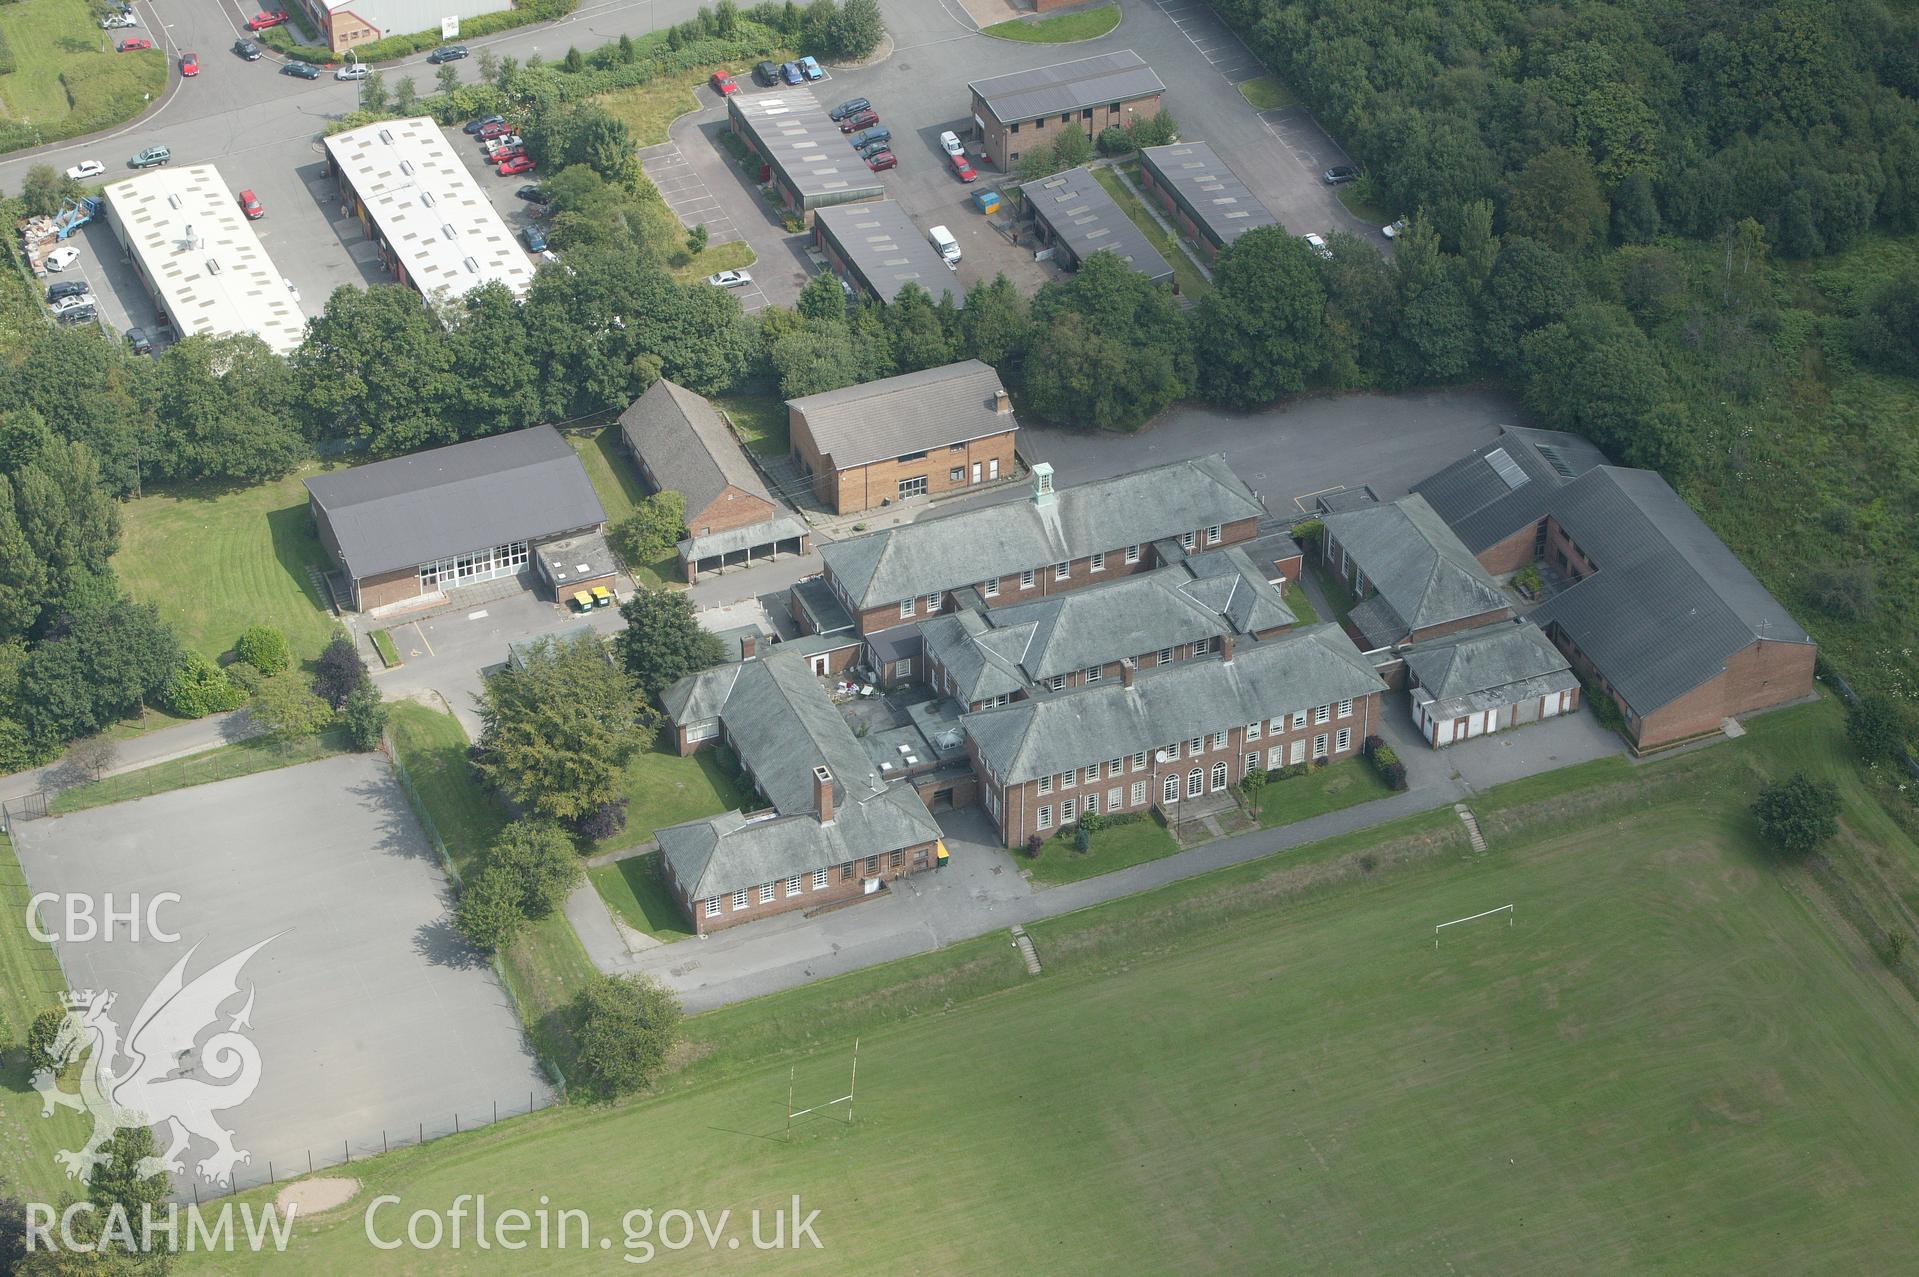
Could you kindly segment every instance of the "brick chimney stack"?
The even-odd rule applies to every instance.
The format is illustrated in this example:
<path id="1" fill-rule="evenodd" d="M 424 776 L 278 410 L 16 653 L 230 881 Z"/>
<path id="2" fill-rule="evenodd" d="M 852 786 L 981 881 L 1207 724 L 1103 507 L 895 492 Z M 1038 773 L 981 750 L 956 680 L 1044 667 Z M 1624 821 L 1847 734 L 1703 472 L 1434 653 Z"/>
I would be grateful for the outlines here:
<path id="1" fill-rule="evenodd" d="M 749 634 L 742 637 L 740 643 L 741 661 L 754 659 L 757 649 L 757 637 Z"/>
<path id="2" fill-rule="evenodd" d="M 814 771 L 816 806 L 820 823 L 831 823 L 835 813 L 832 776 L 825 766 L 815 766 Z"/>
<path id="3" fill-rule="evenodd" d="M 1233 660 L 1236 635 L 1229 633 L 1221 636 L 1220 646 L 1223 662 L 1229 663 Z"/>
<path id="4" fill-rule="evenodd" d="M 993 402 L 994 412 L 999 415 L 1010 415 L 1013 411 L 1010 395 L 1004 388 L 996 390 Z"/>
<path id="5" fill-rule="evenodd" d="M 1135 661 L 1131 658 L 1126 658 L 1121 661 L 1121 684 L 1123 688 L 1130 688 L 1134 686 L 1136 675 Z"/>

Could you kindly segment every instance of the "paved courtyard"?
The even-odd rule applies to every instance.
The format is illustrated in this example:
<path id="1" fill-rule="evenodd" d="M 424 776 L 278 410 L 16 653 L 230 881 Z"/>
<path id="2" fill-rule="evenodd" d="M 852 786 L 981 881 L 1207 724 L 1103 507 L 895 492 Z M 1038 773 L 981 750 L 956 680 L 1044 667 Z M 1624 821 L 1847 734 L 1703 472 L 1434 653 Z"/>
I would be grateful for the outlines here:
<path id="1" fill-rule="evenodd" d="M 486 1122 L 549 1101 L 548 1084 L 524 1044 L 518 1019 L 490 967 L 474 958 L 448 925 L 446 881 L 397 781 L 379 754 L 341 757 L 17 826 L 15 845 L 32 890 L 128 900 L 173 891 L 182 899 L 161 909 L 158 920 L 180 940 L 56 942 L 71 987 L 114 991 L 112 1019 L 127 1034 L 147 993 L 191 950 L 187 980 L 270 936 L 239 974 L 239 994 L 222 1003 L 221 1028 L 254 991 L 248 1036 L 262 1061 L 257 1091 L 219 1117 L 253 1158 L 237 1175 L 243 1186 L 315 1165 L 379 1151 L 385 1139 L 396 1144 Z M 183 1190 L 211 1146 L 197 1139 L 187 1153 Z"/>

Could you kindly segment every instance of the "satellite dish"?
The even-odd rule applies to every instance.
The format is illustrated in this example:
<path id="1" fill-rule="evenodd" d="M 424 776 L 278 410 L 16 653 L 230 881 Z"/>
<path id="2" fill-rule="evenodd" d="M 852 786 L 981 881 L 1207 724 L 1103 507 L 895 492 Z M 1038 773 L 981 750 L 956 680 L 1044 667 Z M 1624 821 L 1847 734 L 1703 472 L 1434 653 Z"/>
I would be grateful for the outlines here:
<path id="1" fill-rule="evenodd" d="M 1155 751 L 1154 758 L 1155 762 L 1162 763 L 1170 761 L 1168 754 L 1163 750 Z"/>

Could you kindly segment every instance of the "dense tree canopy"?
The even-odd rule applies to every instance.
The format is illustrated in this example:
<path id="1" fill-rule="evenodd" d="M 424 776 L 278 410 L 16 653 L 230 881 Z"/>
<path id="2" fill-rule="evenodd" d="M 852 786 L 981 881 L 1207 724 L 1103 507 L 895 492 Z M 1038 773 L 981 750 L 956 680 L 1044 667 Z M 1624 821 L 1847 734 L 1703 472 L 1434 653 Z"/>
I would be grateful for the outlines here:
<path id="1" fill-rule="evenodd" d="M 1238 239 L 1220 258 L 1214 270 L 1214 289 L 1198 308 L 1194 334 L 1196 347 L 1206 353 L 1199 367 L 1199 388 L 1209 401 L 1249 409 L 1302 390 L 1323 361 L 1321 339 L 1326 296 L 1317 274 L 1315 256 L 1302 240 L 1275 226 L 1258 228 Z"/>

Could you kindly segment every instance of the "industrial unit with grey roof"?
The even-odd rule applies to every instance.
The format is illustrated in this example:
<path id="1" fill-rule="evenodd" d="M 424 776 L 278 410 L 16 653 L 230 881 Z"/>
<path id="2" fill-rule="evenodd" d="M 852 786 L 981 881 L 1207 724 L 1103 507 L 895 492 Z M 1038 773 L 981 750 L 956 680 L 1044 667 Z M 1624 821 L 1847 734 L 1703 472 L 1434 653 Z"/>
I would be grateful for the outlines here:
<path id="1" fill-rule="evenodd" d="M 1152 68 L 1133 50 L 1128 49 L 971 82 L 969 86 L 977 103 L 983 103 L 1003 125 L 1164 93 L 1166 88 Z"/>
<path id="2" fill-rule="evenodd" d="M 820 553 L 834 582 L 854 609 L 873 608 L 911 597 L 950 590 L 1052 564 L 1264 515 L 1259 498 L 1235 475 L 1221 454 L 1178 461 L 1060 490 L 1045 505 L 1035 496 L 900 526 L 823 546 Z"/>
<path id="3" fill-rule="evenodd" d="M 1371 591 L 1350 613 L 1348 619 L 1374 647 L 1386 647 L 1431 628 L 1511 608 L 1503 590 L 1421 495 L 1413 494 L 1391 504 L 1372 504 L 1322 516 L 1327 535 L 1357 567 Z"/>
<path id="4" fill-rule="evenodd" d="M 963 290 L 956 285 L 952 271 L 901 206 L 887 199 L 872 203 L 842 204 L 816 211 L 815 232 L 829 245 L 866 292 L 882 303 L 892 302 L 908 284 L 917 284 L 935 300 L 950 292 L 955 306 L 964 307 Z"/>
<path id="5" fill-rule="evenodd" d="M 992 366 L 971 359 L 786 401 L 787 408 L 800 419 L 795 425 L 809 433 L 818 452 L 842 469 L 1018 430 L 1006 390 Z"/>
<path id="6" fill-rule="evenodd" d="M 729 95 L 725 101 L 735 131 L 744 135 L 806 209 L 854 201 L 883 199 L 886 190 L 808 89 L 793 86 L 774 92 Z"/>
<path id="7" fill-rule="evenodd" d="M 351 577 L 360 579 L 481 549 L 597 527 L 606 521 L 603 509 L 577 454 L 551 425 L 542 425 L 511 433 L 482 438 L 305 479 L 323 542 L 333 549 Z"/>
<path id="8" fill-rule="evenodd" d="M 1076 268 L 1097 252 L 1110 251 L 1156 284 L 1173 279 L 1172 267 L 1087 168 L 1078 167 L 1020 187 L 1023 198 L 1054 240 L 1069 254 Z"/>
<path id="9" fill-rule="evenodd" d="M 1140 153 L 1147 176 L 1168 192 L 1207 238 L 1220 248 L 1229 246 L 1250 229 L 1278 224 L 1277 218 L 1206 142 L 1184 142 L 1142 149 Z"/>

